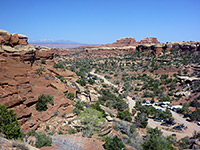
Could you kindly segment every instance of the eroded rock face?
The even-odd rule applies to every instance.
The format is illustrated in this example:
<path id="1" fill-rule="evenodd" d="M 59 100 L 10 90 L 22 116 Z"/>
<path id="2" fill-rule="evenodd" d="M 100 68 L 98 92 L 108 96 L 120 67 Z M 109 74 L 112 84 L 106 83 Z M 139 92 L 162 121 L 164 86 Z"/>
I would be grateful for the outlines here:
<path id="1" fill-rule="evenodd" d="M 28 37 L 24 35 L 20 34 L 18 35 L 19 39 L 19 43 L 17 44 L 22 45 L 27 45 L 28 44 L 27 39 L 28 41 Z"/>
<path id="2" fill-rule="evenodd" d="M 121 38 L 119 39 L 111 45 L 115 46 L 135 46 L 137 44 L 135 38 Z"/>
<path id="3" fill-rule="evenodd" d="M 0 55 L 0 105 L 6 105 L 9 109 L 13 109 L 17 116 L 18 121 L 21 125 L 22 130 L 26 133 L 32 129 L 36 129 L 36 130 L 40 127 L 41 123 L 44 123 L 55 116 L 55 112 L 60 116 L 65 113 L 68 114 L 72 113 L 73 107 L 72 105 L 73 101 L 66 98 L 64 92 L 76 93 L 76 89 L 69 87 L 61 82 L 56 76 L 58 74 L 64 75 L 68 81 L 68 76 L 72 75 L 71 71 L 55 70 L 55 72 L 48 70 L 48 63 L 50 67 L 54 64 L 53 60 L 46 60 L 46 65 L 41 66 L 41 61 L 36 60 L 32 67 L 28 64 L 24 63 L 19 59 L 14 59 L 12 50 L 10 53 L 6 52 L 2 55 Z M 38 101 L 38 97 L 43 94 L 46 95 L 50 95 L 54 96 L 54 105 L 48 104 L 48 110 L 43 112 L 38 112 L 36 109 L 36 102 Z M 44 68 L 41 76 L 39 76 L 36 70 L 42 67 Z M 74 78 L 77 77 L 73 73 Z"/>
<path id="4" fill-rule="evenodd" d="M 160 42 L 156 39 L 158 38 L 152 37 L 147 37 L 149 38 L 145 38 L 140 41 L 139 44 L 159 44 Z"/>
<path id="5" fill-rule="evenodd" d="M 10 41 L 11 46 L 13 46 L 17 45 L 19 41 L 19 37 L 17 33 L 13 33 L 15 34 L 12 34 Z"/>
<path id="6" fill-rule="evenodd" d="M 28 42 L 28 37 L 24 35 L 15 33 L 13 34 L 11 34 L 7 31 L 0 29 L 0 45 L 9 45 L 13 47 L 13 46 L 18 45 L 26 45 L 28 44 L 27 40 Z"/>
<path id="7" fill-rule="evenodd" d="M 7 31 L 0 29 L 0 37 L 1 43 L 0 44 L 9 44 L 10 38 L 11 38 L 11 34 Z"/>

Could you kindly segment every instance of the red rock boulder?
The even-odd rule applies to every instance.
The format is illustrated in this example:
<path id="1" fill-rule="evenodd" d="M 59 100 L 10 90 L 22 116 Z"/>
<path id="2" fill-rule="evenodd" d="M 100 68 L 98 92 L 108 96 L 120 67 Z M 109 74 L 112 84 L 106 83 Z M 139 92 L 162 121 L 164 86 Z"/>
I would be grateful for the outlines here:
<path id="1" fill-rule="evenodd" d="M 15 33 L 13 34 L 12 35 L 10 40 L 10 44 L 13 46 L 17 45 L 19 41 L 19 38 L 17 33 Z"/>
<path id="2" fill-rule="evenodd" d="M 10 38 L 11 38 L 11 34 L 8 32 L 4 30 L 0 29 L 0 39 L 1 43 L 0 44 L 9 44 Z"/>
<path id="3" fill-rule="evenodd" d="M 115 46 L 135 46 L 136 45 L 136 41 L 135 38 L 121 38 L 119 39 L 111 45 Z"/>
<path id="4" fill-rule="evenodd" d="M 28 37 L 24 35 L 20 34 L 18 34 L 19 40 L 19 45 L 27 45 L 28 44 L 27 39 L 28 41 Z"/>
<path id="5" fill-rule="evenodd" d="M 139 43 L 142 44 L 160 44 L 160 42 L 156 39 L 158 38 L 153 37 L 150 37 L 142 39 Z"/>

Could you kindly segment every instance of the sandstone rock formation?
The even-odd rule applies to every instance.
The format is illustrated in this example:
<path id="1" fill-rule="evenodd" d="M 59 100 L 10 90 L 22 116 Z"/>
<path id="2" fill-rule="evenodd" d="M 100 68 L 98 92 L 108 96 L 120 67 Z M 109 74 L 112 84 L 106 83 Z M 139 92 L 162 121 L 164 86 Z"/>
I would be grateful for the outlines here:
<path id="1" fill-rule="evenodd" d="M 55 63 L 53 59 L 54 57 L 55 51 L 49 48 L 45 47 L 38 47 L 31 45 L 27 44 L 28 37 L 17 33 L 11 35 L 8 31 L 0 30 L 0 38 L 2 42 L 0 44 L 0 105 L 6 105 L 9 109 L 13 109 L 17 116 L 18 121 L 21 125 L 22 130 L 26 133 L 30 130 L 33 129 L 37 130 L 41 125 L 55 116 L 55 113 L 59 115 L 72 113 L 73 107 L 72 105 L 73 101 L 66 98 L 64 92 L 68 92 L 73 93 L 76 97 L 76 89 L 65 84 L 60 81 L 56 76 L 63 76 L 65 80 L 65 83 L 69 82 L 72 78 L 75 79 L 78 77 L 73 72 L 66 70 L 52 68 Z M 47 95 L 48 94 L 54 96 L 54 105 L 48 105 L 48 111 L 40 112 L 36 111 L 36 103 L 38 100 L 38 96 L 43 95 L 41 94 Z M 42 64 L 40 60 L 46 60 L 46 64 Z M 41 73 L 39 75 L 38 69 Z"/>
<path id="2" fill-rule="evenodd" d="M 159 44 L 160 42 L 156 39 L 158 38 L 152 37 L 151 38 L 149 37 L 147 38 L 145 38 L 140 41 L 139 44 Z"/>
<path id="3" fill-rule="evenodd" d="M 10 38 L 11 38 L 11 34 L 7 31 L 0 29 L 0 44 L 9 44 Z"/>
<path id="4" fill-rule="evenodd" d="M 28 44 L 27 39 L 28 41 L 28 37 L 24 35 L 15 33 L 13 34 L 11 34 L 7 31 L 0 29 L 0 44 L 13 46 L 18 45 L 26 45 Z"/>
<path id="5" fill-rule="evenodd" d="M 112 44 L 110 44 L 114 47 L 115 46 L 135 46 L 137 44 L 135 38 L 121 38 L 119 39 L 115 42 Z"/>

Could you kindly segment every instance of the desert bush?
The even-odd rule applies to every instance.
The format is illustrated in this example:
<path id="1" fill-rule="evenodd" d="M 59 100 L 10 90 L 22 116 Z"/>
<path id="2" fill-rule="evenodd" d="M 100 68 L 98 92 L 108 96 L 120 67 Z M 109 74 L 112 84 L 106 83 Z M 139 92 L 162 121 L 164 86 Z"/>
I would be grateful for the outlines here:
<path id="1" fill-rule="evenodd" d="M 57 68 L 64 69 L 65 68 L 63 64 L 60 62 L 57 63 L 53 65 L 55 66 L 52 67 Z"/>
<path id="2" fill-rule="evenodd" d="M 40 68 L 36 70 L 38 75 L 41 76 L 44 69 L 45 68 Z"/>
<path id="3" fill-rule="evenodd" d="M 56 76 L 61 82 L 65 82 L 65 78 L 61 75 L 56 75 Z"/>
<path id="4" fill-rule="evenodd" d="M 100 129 L 100 126 L 105 122 L 105 118 L 104 118 L 102 113 L 101 112 L 96 110 L 96 109 L 91 108 L 87 108 L 82 112 L 81 112 L 79 116 L 78 116 L 81 121 L 81 122 L 83 125 L 83 130 L 82 128 L 83 136 L 90 137 L 94 134 L 95 134 L 99 133 Z"/>
<path id="5" fill-rule="evenodd" d="M 86 102 L 82 102 L 79 100 L 77 101 L 73 104 L 75 108 L 73 109 L 73 113 L 78 114 L 78 116 L 81 112 L 82 110 L 83 112 L 84 108 L 87 104 Z"/>
<path id="6" fill-rule="evenodd" d="M 37 103 L 36 104 L 36 110 L 39 111 L 46 111 L 47 109 L 47 103 L 51 103 L 49 104 L 53 105 L 53 96 L 49 95 L 45 95 L 43 94 L 39 96 L 38 99 Z"/>
<path id="7" fill-rule="evenodd" d="M 86 84 L 85 80 L 83 79 L 78 79 L 76 82 L 80 84 L 81 86 L 85 86 Z"/>
<path id="8" fill-rule="evenodd" d="M 170 138 L 166 138 L 162 136 L 162 134 L 161 129 L 160 131 L 157 127 L 153 129 L 153 128 L 148 129 L 147 133 L 147 137 L 146 141 L 142 144 L 143 149 L 145 150 L 149 149 L 148 150 L 175 150 L 175 149 L 172 145 L 172 140 L 171 142 Z"/>
<path id="9" fill-rule="evenodd" d="M 118 111 L 117 118 L 121 118 L 119 119 L 127 121 L 131 122 L 132 121 L 131 114 L 128 110 L 124 111 Z"/>
<path id="10" fill-rule="evenodd" d="M 16 115 L 12 109 L 10 110 L 9 111 L 5 105 L 0 105 L 0 133 L 3 133 L 5 136 L 5 138 L 10 139 L 23 139 L 23 132 L 21 130 L 20 125 L 17 119 Z"/>
<path id="11" fill-rule="evenodd" d="M 41 64 L 46 64 L 46 60 L 41 60 Z"/>
<path id="12" fill-rule="evenodd" d="M 147 115 L 146 113 L 142 113 L 138 112 L 136 118 L 135 116 L 135 120 L 138 126 L 142 128 L 146 128 L 147 124 L 148 124 L 148 120 Z"/>
<path id="13" fill-rule="evenodd" d="M 102 108 L 101 110 L 100 103 L 98 100 L 96 103 L 91 105 L 91 107 L 99 111 L 103 114 L 103 117 L 106 117 L 107 116 L 104 110 Z"/>
<path id="14" fill-rule="evenodd" d="M 69 134 L 74 134 L 78 132 L 75 130 L 75 129 L 71 128 L 67 130 Z"/>
<path id="15" fill-rule="evenodd" d="M 141 148 L 141 144 L 143 143 L 142 137 L 141 139 L 139 135 L 138 137 L 138 132 L 137 134 L 135 125 L 131 124 L 133 125 L 131 125 L 128 123 L 124 121 L 118 121 L 120 122 L 116 122 L 115 126 L 114 124 L 114 129 L 119 132 L 119 131 L 124 135 L 122 138 L 123 143 L 124 143 L 133 147 L 138 150 L 142 149 Z"/>
<path id="16" fill-rule="evenodd" d="M 110 138 L 112 137 L 106 137 L 104 147 L 106 148 L 104 149 L 113 150 L 123 150 L 121 149 L 125 148 L 125 146 L 122 141 L 121 138 L 117 137 L 119 136 L 113 136 L 115 137 Z"/>
<path id="17" fill-rule="evenodd" d="M 92 85 L 95 83 L 95 80 L 91 78 L 89 78 L 88 83 Z"/>
<path id="18" fill-rule="evenodd" d="M 67 98 L 71 100 L 74 100 L 75 96 L 74 97 L 74 93 L 70 93 L 66 92 L 67 93 L 64 93 Z"/>
<path id="19" fill-rule="evenodd" d="M 52 140 L 52 138 L 48 136 L 44 133 L 37 133 L 36 136 L 36 142 L 35 146 L 38 148 L 40 148 L 44 146 L 51 146 Z"/>
<path id="20" fill-rule="evenodd" d="M 29 150 L 29 149 L 26 144 L 27 143 L 25 143 L 21 141 L 12 141 L 12 147 L 13 147 L 17 148 L 17 150 Z"/>

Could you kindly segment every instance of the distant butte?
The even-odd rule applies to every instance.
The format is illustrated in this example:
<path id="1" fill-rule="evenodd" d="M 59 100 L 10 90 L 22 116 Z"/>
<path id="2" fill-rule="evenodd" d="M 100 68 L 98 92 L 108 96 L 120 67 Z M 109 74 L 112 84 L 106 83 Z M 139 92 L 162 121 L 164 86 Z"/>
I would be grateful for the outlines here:
<path id="1" fill-rule="evenodd" d="M 111 44 L 95 45 L 85 46 L 81 46 L 77 48 L 85 48 L 100 47 L 117 47 L 132 46 L 136 46 L 142 44 L 160 44 L 160 43 L 157 39 L 156 37 L 149 37 L 145 38 L 138 42 L 137 42 L 135 38 L 131 37 L 126 37 L 128 38 L 121 38 L 119 39 L 115 42 Z"/>

